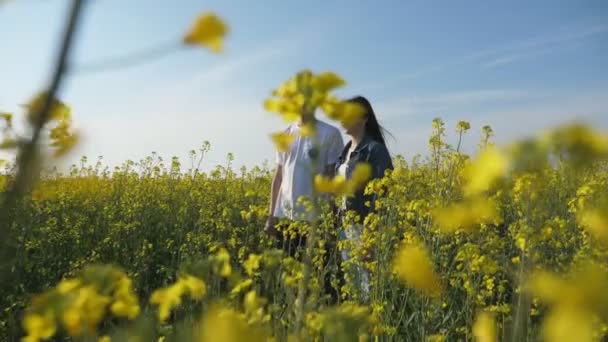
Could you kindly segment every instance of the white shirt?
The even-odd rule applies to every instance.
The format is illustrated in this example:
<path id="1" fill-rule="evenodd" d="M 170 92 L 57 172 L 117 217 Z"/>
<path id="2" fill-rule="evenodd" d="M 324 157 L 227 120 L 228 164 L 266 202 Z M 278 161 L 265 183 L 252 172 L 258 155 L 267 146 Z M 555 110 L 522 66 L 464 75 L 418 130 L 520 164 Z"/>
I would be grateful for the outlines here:
<path id="1" fill-rule="evenodd" d="M 346 178 L 346 173 L 348 164 L 350 160 L 350 156 L 352 152 L 353 152 L 355 147 L 353 143 L 352 146 L 353 146 L 346 154 L 346 156 L 343 163 L 338 167 L 337 174 L 345 178 Z M 346 210 L 346 197 L 343 197 L 342 202 L 342 208 Z"/>
<path id="2" fill-rule="evenodd" d="M 301 195 L 310 198 L 313 193 L 313 177 L 325 170 L 328 165 L 335 164 L 338 160 L 344 146 L 341 134 L 337 128 L 317 119 L 315 133 L 318 138 L 319 146 L 319 170 L 313 170 L 310 152 L 313 146 L 313 137 L 303 137 L 300 133 L 300 125 L 296 123 L 290 125 L 285 132 L 294 136 L 294 140 L 288 152 L 277 152 L 276 157 L 277 164 L 282 166 L 282 181 L 274 212 L 275 217 L 285 217 L 294 220 L 310 219 L 310 216 L 302 205 L 297 202 Z"/>

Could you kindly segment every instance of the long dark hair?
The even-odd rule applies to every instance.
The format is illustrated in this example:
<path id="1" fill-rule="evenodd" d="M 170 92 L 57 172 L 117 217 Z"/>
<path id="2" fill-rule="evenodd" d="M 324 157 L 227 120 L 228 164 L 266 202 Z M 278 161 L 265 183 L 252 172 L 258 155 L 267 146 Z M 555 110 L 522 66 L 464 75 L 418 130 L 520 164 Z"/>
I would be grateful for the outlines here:
<path id="1" fill-rule="evenodd" d="M 365 97 L 361 96 L 356 96 L 346 101 L 352 103 L 356 103 L 363 107 L 365 111 L 364 118 L 366 119 L 365 130 L 365 134 L 383 145 L 387 148 L 385 136 L 387 135 L 391 135 L 387 130 L 378 123 L 375 113 L 369 101 Z"/>

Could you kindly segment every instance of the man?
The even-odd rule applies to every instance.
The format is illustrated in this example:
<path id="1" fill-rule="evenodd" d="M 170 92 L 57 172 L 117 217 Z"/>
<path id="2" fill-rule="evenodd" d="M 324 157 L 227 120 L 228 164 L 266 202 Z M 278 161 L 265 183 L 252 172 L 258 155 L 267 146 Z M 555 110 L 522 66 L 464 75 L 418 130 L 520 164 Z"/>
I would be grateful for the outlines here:
<path id="1" fill-rule="evenodd" d="M 288 126 L 285 133 L 293 135 L 294 140 L 287 152 L 277 152 L 276 157 L 277 166 L 273 177 L 271 191 L 271 199 L 269 209 L 269 216 L 264 229 L 267 234 L 277 237 L 283 248 L 289 248 L 288 253 L 293 254 L 298 247 L 302 247 L 305 237 L 300 236 L 294 241 L 290 241 L 286 247 L 281 233 L 277 234 L 276 227 L 279 219 L 287 219 L 293 221 L 309 221 L 313 218 L 306 210 L 304 205 L 297 200 L 302 196 L 310 198 L 313 193 L 313 186 L 311 174 L 318 174 L 328 170 L 332 170 L 340 155 L 344 146 L 341 134 L 337 128 L 315 118 L 313 114 L 309 116 L 303 116 L 301 120 Z M 318 140 L 318 151 L 314 150 L 314 138 L 301 135 L 302 126 L 314 122 L 316 129 L 315 133 Z M 313 158 L 316 154 L 318 158 L 317 170 L 313 170 Z"/>

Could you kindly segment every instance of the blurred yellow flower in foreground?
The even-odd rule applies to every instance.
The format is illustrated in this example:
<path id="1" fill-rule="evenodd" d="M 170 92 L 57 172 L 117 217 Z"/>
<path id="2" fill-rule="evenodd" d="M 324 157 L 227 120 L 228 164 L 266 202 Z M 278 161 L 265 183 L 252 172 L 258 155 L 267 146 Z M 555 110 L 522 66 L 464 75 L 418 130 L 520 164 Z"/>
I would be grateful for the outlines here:
<path id="1" fill-rule="evenodd" d="M 497 341 L 496 323 L 493 316 L 489 313 L 485 312 L 478 313 L 478 315 L 474 325 L 473 324 L 472 332 L 477 342 L 493 342 Z"/>
<path id="2" fill-rule="evenodd" d="M 578 215 L 578 219 L 581 226 L 586 229 L 597 239 L 604 244 L 608 246 L 608 213 L 595 209 L 590 209 L 584 211 Z"/>
<path id="3" fill-rule="evenodd" d="M 47 92 L 41 92 L 36 95 L 26 104 L 24 106 L 27 110 L 27 118 L 30 123 L 34 123 L 38 120 L 38 116 L 40 115 L 44 105 L 45 101 L 47 100 L 48 94 Z M 60 100 L 56 98 L 51 100 L 51 104 L 48 117 L 47 115 L 47 120 L 55 120 L 59 121 L 71 118 L 71 111 L 70 107 Z"/>
<path id="4" fill-rule="evenodd" d="M 197 331 L 195 341 L 204 342 L 220 341 L 225 342 L 239 342 L 243 341 L 260 342 L 268 340 L 266 334 L 259 328 L 247 324 L 242 315 L 231 309 L 215 305 L 209 309 L 202 321 L 199 331 Z"/>
<path id="5" fill-rule="evenodd" d="M 124 275 L 118 282 L 116 289 L 114 292 L 114 301 L 110 308 L 113 314 L 119 317 L 126 317 L 130 319 L 134 319 L 139 315 L 140 311 L 138 300 L 133 290 L 131 279 Z"/>
<path id="6" fill-rule="evenodd" d="M 315 190 L 319 193 L 329 193 L 339 195 L 351 195 L 365 186 L 366 182 L 370 179 L 372 173 L 371 166 L 366 163 L 360 163 L 355 166 L 352 172 L 350 180 L 347 180 L 343 175 L 338 175 L 332 178 L 321 175 L 316 175 L 314 179 L 314 184 Z"/>
<path id="7" fill-rule="evenodd" d="M 550 342 L 574 341 L 581 342 L 586 342 L 599 341 L 594 335 L 596 328 L 594 322 L 594 316 L 587 311 L 575 310 L 568 308 L 558 308 L 554 310 L 545 318 L 542 331 L 543 341 Z"/>
<path id="8" fill-rule="evenodd" d="M 319 193 L 327 193 L 340 194 L 345 192 L 346 188 L 346 180 L 343 176 L 339 175 L 332 178 L 321 175 L 316 175 L 314 179 L 314 186 L 315 190 Z"/>
<path id="9" fill-rule="evenodd" d="M 402 246 L 395 256 L 393 263 L 393 268 L 399 279 L 409 286 L 429 296 L 437 296 L 441 294 L 441 282 L 439 276 L 435 273 L 433 263 L 425 246 L 420 243 L 414 243 Z"/>
<path id="10" fill-rule="evenodd" d="M 106 307 L 111 301 L 110 297 L 99 294 L 94 286 L 90 285 L 78 289 L 75 298 L 64 311 L 62 317 L 64 325 L 67 331 L 71 336 L 75 336 L 79 335 L 83 332 L 83 328 L 87 328 L 87 332 L 94 332 L 98 323 L 99 323 L 106 313 Z"/>
<path id="11" fill-rule="evenodd" d="M 181 278 L 181 280 L 190 293 L 191 298 L 195 300 L 199 300 L 203 298 L 206 293 L 206 284 L 200 279 L 196 277 L 190 275 L 186 275 Z"/>
<path id="12" fill-rule="evenodd" d="M 321 107 L 326 114 L 332 119 L 335 120 L 340 121 L 343 126 L 349 126 L 355 123 L 359 120 L 362 119 L 365 113 L 365 108 L 357 103 L 346 102 L 335 99 L 330 99 L 321 105 Z"/>
<path id="13" fill-rule="evenodd" d="M 319 106 L 331 119 L 340 121 L 344 125 L 349 125 L 360 119 L 365 113 L 365 109 L 358 104 L 340 100 L 330 95 L 333 90 L 344 85 L 345 81 L 336 74 L 332 72 L 325 72 L 318 74 L 314 74 L 309 70 L 304 70 L 299 72 L 294 76 L 289 79 L 272 92 L 273 98 L 268 99 L 264 102 L 264 106 L 267 111 L 281 114 L 286 121 L 294 121 L 303 116 L 312 114 Z M 305 135 L 312 132 L 308 129 Z"/>
<path id="14" fill-rule="evenodd" d="M 471 200 L 467 200 L 460 203 L 456 203 L 444 208 L 436 209 L 433 213 L 433 218 L 436 224 L 442 231 L 450 233 L 456 232 L 459 228 L 469 233 L 476 224 L 489 223 L 496 223 L 501 221 L 498 212 L 497 205 L 493 200 L 479 197 Z"/>
<path id="15" fill-rule="evenodd" d="M 200 45 L 210 49 L 213 53 L 218 53 L 222 51 L 224 37 L 228 34 L 228 27 L 219 17 L 212 13 L 202 13 L 197 19 L 189 32 L 184 36 L 184 43 L 191 45 Z"/>
<path id="16" fill-rule="evenodd" d="M 544 143 L 549 145 L 558 152 L 566 155 L 575 161 L 575 166 L 579 166 L 583 163 L 608 157 L 608 136 L 602 134 L 593 130 L 586 126 L 579 124 L 571 124 L 556 129 L 541 139 Z"/>
<path id="17" fill-rule="evenodd" d="M 526 286 L 529 292 L 551 307 L 550 311 L 543 323 L 543 336 L 546 341 L 592 341 L 597 339 L 593 336 L 599 329 L 597 318 L 608 313 L 608 296 L 606 292 L 608 285 L 608 273 L 604 266 L 589 262 L 585 262 L 579 265 L 575 265 L 567 276 L 557 276 L 556 274 L 544 271 L 538 271 L 532 274 Z"/>
<path id="18" fill-rule="evenodd" d="M 354 167 L 350 180 L 352 189 L 350 190 L 355 191 L 361 189 L 372 176 L 372 168 L 370 164 L 366 163 L 359 163 Z"/>
<path id="19" fill-rule="evenodd" d="M 245 269 L 246 273 L 250 276 L 251 276 L 258 270 L 260 266 L 260 262 L 262 258 L 262 256 L 253 253 L 249 255 L 247 260 L 243 262 L 243 266 Z"/>
<path id="20" fill-rule="evenodd" d="M 26 315 L 23 321 L 23 327 L 27 334 L 27 336 L 23 338 L 23 342 L 35 342 L 52 337 L 55 333 L 57 329 L 52 311 L 48 310 L 45 314 L 30 314 Z"/>
<path id="21" fill-rule="evenodd" d="M 492 185 L 500 178 L 505 175 L 510 164 L 508 157 L 494 147 L 488 147 L 482 151 L 478 157 L 473 161 L 468 163 L 463 170 L 463 175 L 466 181 L 463 188 L 465 195 L 469 196 L 478 194 L 489 190 Z"/>
<path id="22" fill-rule="evenodd" d="M 322 93 L 326 93 L 334 89 L 342 86 L 346 83 L 341 77 L 336 74 L 332 72 L 324 72 L 317 75 L 313 76 L 311 83 L 312 87 L 316 90 Z"/>
<path id="23" fill-rule="evenodd" d="M 285 152 L 289 151 L 291 145 L 294 140 L 294 136 L 290 134 L 283 132 L 277 132 L 279 133 L 275 133 L 271 134 L 271 138 L 275 146 L 279 152 Z"/>
<path id="24" fill-rule="evenodd" d="M 160 321 L 166 321 L 172 310 L 179 306 L 181 303 L 181 298 L 185 293 L 189 293 L 190 297 L 195 300 L 199 300 L 203 298 L 206 293 L 206 286 L 202 279 L 186 274 L 179 277 L 177 282 L 165 288 L 159 289 L 153 292 L 150 298 L 150 303 L 158 305 L 158 316 Z"/>

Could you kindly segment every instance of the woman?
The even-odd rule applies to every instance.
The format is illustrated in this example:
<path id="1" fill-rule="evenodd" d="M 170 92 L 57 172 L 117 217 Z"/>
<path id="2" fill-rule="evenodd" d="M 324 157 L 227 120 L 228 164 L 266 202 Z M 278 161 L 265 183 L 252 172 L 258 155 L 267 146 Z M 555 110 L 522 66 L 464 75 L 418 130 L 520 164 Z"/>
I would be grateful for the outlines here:
<path id="1" fill-rule="evenodd" d="M 336 165 L 335 173 L 348 179 L 352 178 L 352 172 L 359 163 L 366 163 L 370 165 L 372 170 L 371 179 L 382 178 L 388 169 L 393 169 L 391 157 L 385 142 L 385 130 L 379 125 L 372 107 L 368 100 L 361 96 L 357 96 L 347 101 L 363 106 L 364 114 L 360 120 L 344 127 L 347 134 L 352 139 L 346 145 Z M 355 192 L 354 196 L 344 197 L 338 216 L 342 218 L 346 212 L 353 211 L 358 215 L 362 223 L 367 215 L 374 210 L 375 195 L 364 195 L 364 187 Z M 359 287 L 365 298 L 369 292 L 369 272 L 356 263 L 345 270 Z M 355 224 L 347 228 L 342 227 L 339 236 L 342 241 L 347 241 L 346 245 L 355 246 L 359 245 L 363 228 L 363 224 Z M 351 258 L 350 248 L 346 247 L 341 251 L 343 263 Z"/>

